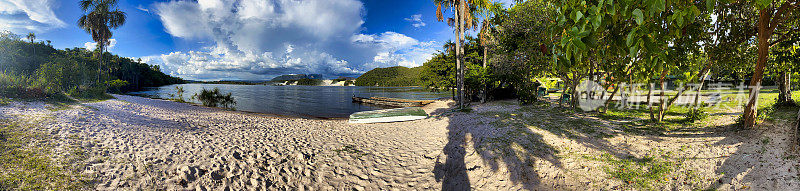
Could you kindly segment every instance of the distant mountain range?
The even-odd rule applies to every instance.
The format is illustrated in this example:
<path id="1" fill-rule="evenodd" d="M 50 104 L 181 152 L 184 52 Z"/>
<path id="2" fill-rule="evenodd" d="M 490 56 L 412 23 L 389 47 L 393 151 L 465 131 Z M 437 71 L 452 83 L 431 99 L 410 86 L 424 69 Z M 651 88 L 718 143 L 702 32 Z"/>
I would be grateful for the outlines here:
<path id="1" fill-rule="evenodd" d="M 276 82 L 283 81 L 295 80 L 306 79 L 320 79 L 320 80 L 324 77 L 320 74 L 307 74 L 309 75 L 303 74 L 291 74 L 289 75 L 282 75 L 274 78 L 270 81 Z"/>

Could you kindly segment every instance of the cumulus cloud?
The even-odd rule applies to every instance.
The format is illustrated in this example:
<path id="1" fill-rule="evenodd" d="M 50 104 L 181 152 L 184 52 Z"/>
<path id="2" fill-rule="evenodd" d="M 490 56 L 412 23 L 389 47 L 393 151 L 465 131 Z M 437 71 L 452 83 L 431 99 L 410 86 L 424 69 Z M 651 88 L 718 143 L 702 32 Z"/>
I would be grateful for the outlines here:
<path id="1" fill-rule="evenodd" d="M 67 25 L 56 16 L 53 10 L 55 8 L 54 3 L 50 0 L 0 0 L 0 30 L 8 30 L 12 32 L 19 33 L 29 32 L 30 31 L 41 32 L 57 28 L 65 27 Z"/>
<path id="2" fill-rule="evenodd" d="M 384 32 L 384 33 L 372 35 L 368 35 L 360 34 L 353 36 L 352 41 L 357 45 L 368 47 L 372 49 L 377 50 L 377 54 L 373 58 L 372 62 L 366 64 L 368 68 L 398 66 L 414 67 L 422 65 L 427 60 L 431 58 L 436 51 L 436 43 L 432 41 L 430 42 L 420 42 L 417 40 L 399 33 L 393 32 Z"/>
<path id="3" fill-rule="evenodd" d="M 424 62 L 409 55 L 427 52 L 426 44 L 399 33 L 389 32 L 378 34 L 359 34 L 364 22 L 362 18 L 365 12 L 362 2 L 355 0 L 308 0 L 304 1 L 288 0 L 200 0 L 196 1 L 174 1 L 155 3 L 151 11 L 157 14 L 165 27 L 165 31 L 173 36 L 192 41 L 209 41 L 214 43 L 198 50 L 151 56 L 145 59 L 160 65 L 162 69 L 172 74 L 190 79 L 208 80 L 224 78 L 228 76 L 241 79 L 267 79 L 276 75 L 296 73 L 319 73 L 330 77 L 343 75 L 348 76 L 358 75 L 377 66 L 418 65 Z M 378 54 L 386 55 L 386 59 L 377 58 Z"/>
<path id="4" fill-rule="evenodd" d="M 411 22 L 413 27 L 419 28 L 427 25 L 426 24 L 426 23 L 422 21 L 422 14 L 414 14 L 416 15 L 413 15 L 409 18 L 405 18 L 405 20 Z"/>
<path id="5" fill-rule="evenodd" d="M 88 42 L 84 43 L 84 48 L 88 49 L 86 50 L 94 51 L 97 47 L 98 42 Z M 109 39 L 109 44 L 106 48 L 110 53 L 115 46 L 117 42 L 116 39 Z"/>

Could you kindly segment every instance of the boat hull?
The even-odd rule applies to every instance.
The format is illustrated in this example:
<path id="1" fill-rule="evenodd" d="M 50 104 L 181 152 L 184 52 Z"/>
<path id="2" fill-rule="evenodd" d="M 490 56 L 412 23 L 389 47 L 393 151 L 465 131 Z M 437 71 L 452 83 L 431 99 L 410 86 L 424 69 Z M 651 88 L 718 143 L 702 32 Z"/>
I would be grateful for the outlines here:
<path id="1" fill-rule="evenodd" d="M 428 117 L 424 110 L 418 107 L 406 107 L 408 108 L 387 109 L 361 112 L 357 112 L 350 115 L 349 123 L 384 123 L 395 122 L 410 121 L 415 120 L 424 119 Z"/>

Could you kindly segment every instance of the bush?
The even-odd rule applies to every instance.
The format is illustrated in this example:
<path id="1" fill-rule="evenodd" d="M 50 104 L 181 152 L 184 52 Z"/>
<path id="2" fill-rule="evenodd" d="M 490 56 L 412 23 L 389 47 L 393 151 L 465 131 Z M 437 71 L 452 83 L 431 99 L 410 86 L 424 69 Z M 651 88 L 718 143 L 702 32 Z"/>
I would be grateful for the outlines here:
<path id="1" fill-rule="evenodd" d="M 114 97 L 105 93 L 106 91 L 106 87 L 104 86 L 78 86 L 68 91 L 68 94 L 73 97 L 83 100 L 93 101 L 96 100 L 101 100 L 110 99 Z"/>
<path id="2" fill-rule="evenodd" d="M 121 93 L 121 89 L 123 86 L 127 86 L 129 84 L 128 82 L 123 80 L 116 79 L 114 80 L 105 82 L 107 87 L 114 93 Z"/>
<path id="3" fill-rule="evenodd" d="M 685 115 L 685 120 L 691 123 L 692 123 L 706 119 L 708 117 L 708 113 L 703 109 L 702 108 L 698 108 L 696 109 L 690 109 Z"/>
<path id="4" fill-rule="evenodd" d="M 758 124 L 764 121 L 774 119 L 771 117 L 775 114 L 776 107 L 780 107 L 781 105 L 773 103 L 773 104 L 766 105 L 762 106 L 757 109 L 756 120 L 756 124 Z M 740 115 L 739 116 L 735 121 L 736 124 L 743 124 L 744 120 L 744 114 Z M 746 108 L 746 105 L 743 105 L 742 108 Z"/>
<path id="5" fill-rule="evenodd" d="M 224 94 L 220 93 L 219 87 L 212 90 L 208 90 L 203 88 L 200 93 L 192 96 L 192 98 L 196 98 L 198 100 L 205 106 L 210 107 L 216 107 L 220 106 L 224 108 L 233 108 L 231 107 L 237 103 L 232 96 L 232 93 Z"/>
<path id="6" fill-rule="evenodd" d="M 535 102 L 538 101 L 537 94 L 537 90 L 538 86 L 537 86 L 532 83 L 524 83 L 523 85 L 518 88 L 517 93 L 518 98 L 520 102 L 520 104 L 527 105 L 525 104 L 530 104 Z"/>

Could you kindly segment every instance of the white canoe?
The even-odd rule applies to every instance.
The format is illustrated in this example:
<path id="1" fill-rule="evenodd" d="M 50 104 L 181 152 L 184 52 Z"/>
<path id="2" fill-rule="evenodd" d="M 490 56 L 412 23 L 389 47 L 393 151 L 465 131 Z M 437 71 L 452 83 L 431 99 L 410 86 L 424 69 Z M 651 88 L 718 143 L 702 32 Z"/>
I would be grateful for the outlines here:
<path id="1" fill-rule="evenodd" d="M 387 109 L 370 111 L 358 112 L 351 114 L 349 121 L 351 123 L 379 123 L 398 122 L 415 120 L 424 119 L 428 117 L 427 113 L 419 107 L 405 107 L 407 108 Z"/>

